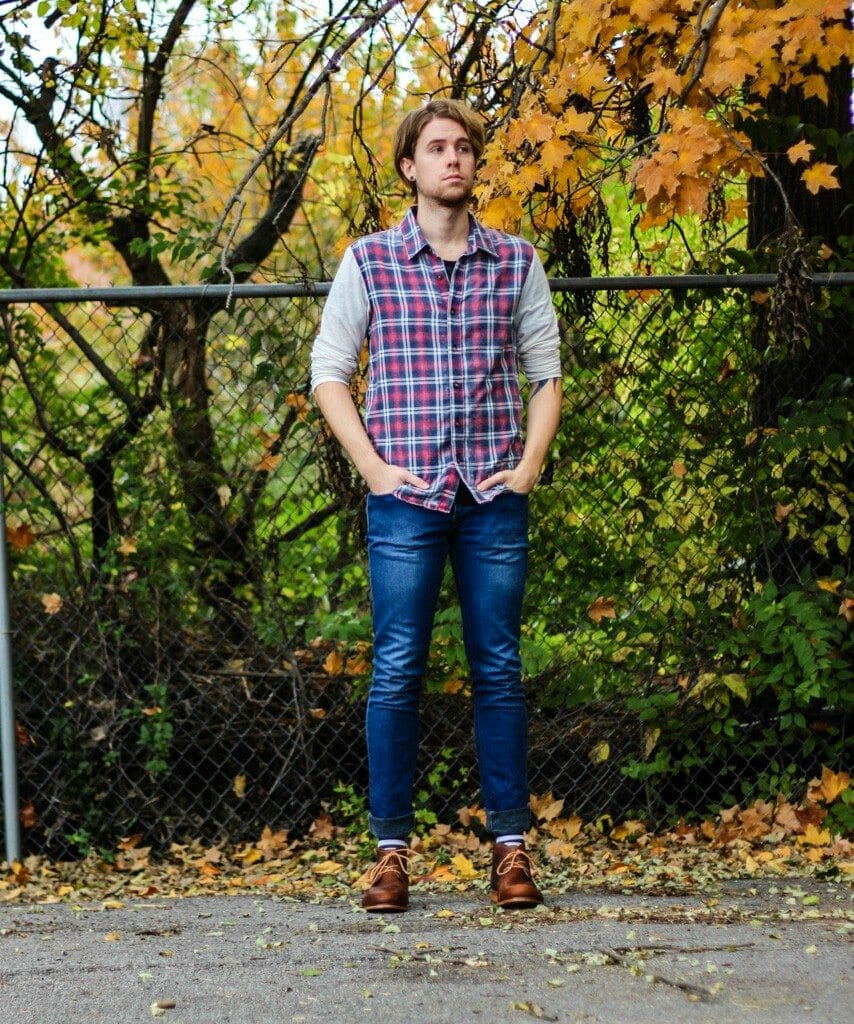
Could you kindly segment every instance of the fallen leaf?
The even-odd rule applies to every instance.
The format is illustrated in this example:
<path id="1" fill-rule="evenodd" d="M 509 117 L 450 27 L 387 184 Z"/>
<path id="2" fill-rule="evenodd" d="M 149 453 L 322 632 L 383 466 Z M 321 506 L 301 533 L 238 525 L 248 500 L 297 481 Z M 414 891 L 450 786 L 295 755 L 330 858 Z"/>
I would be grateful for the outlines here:
<path id="1" fill-rule="evenodd" d="M 451 863 L 460 879 L 464 880 L 468 880 L 477 876 L 478 872 L 470 859 L 460 852 L 451 858 Z"/>
<path id="2" fill-rule="evenodd" d="M 512 1004 L 512 1009 L 524 1012 L 529 1014 L 537 1019 L 552 1021 L 557 1021 L 558 1017 L 550 1013 L 537 1003 L 529 1001 L 523 1002 L 516 1002 Z"/>
<path id="3" fill-rule="evenodd" d="M 239 799 L 243 799 L 245 796 L 247 779 L 245 774 L 238 774 L 234 779 L 232 785 L 232 789 L 235 795 Z"/>
<path id="4" fill-rule="evenodd" d="M 313 873 L 320 876 L 336 874 L 344 869 L 341 863 L 331 860 L 326 860 L 314 865 L 312 869 Z"/>
<path id="5" fill-rule="evenodd" d="M 814 846 L 822 846 L 830 843 L 830 834 L 828 829 L 819 829 L 815 824 L 809 824 L 802 835 L 797 836 L 797 842 L 800 844 Z"/>
<path id="6" fill-rule="evenodd" d="M 109 942 L 118 941 L 121 937 L 120 932 L 116 931 L 112 931 L 105 934 L 104 941 Z"/>
<path id="7" fill-rule="evenodd" d="M 852 779 L 848 772 L 835 773 L 823 765 L 821 779 L 815 779 L 811 780 L 808 792 L 808 799 L 829 804 L 849 788 Z"/>
<path id="8" fill-rule="evenodd" d="M 638 819 L 630 819 L 615 827 L 611 833 L 611 838 L 620 841 L 627 839 L 645 832 L 646 828 L 645 822 Z"/>
<path id="9" fill-rule="evenodd" d="M 565 799 L 555 799 L 552 790 L 540 797 L 532 795 L 530 799 L 530 807 L 535 817 L 541 821 L 550 821 L 558 817 L 563 808 L 565 803 Z"/>

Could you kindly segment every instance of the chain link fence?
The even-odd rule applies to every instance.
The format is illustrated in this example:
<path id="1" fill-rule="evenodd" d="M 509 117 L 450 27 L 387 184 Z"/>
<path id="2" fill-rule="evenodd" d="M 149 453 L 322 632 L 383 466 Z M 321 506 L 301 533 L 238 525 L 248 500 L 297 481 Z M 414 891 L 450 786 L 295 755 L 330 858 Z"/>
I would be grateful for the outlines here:
<path id="1" fill-rule="evenodd" d="M 255 837 L 264 824 L 303 829 L 323 805 L 353 816 L 364 806 L 363 702 L 370 676 L 370 614 L 364 550 L 363 487 L 322 424 L 308 393 L 309 358 L 324 286 L 245 286 L 232 289 L 114 289 L 2 295 L 2 450 L 15 686 L 18 783 L 25 849 L 67 854 L 141 831 L 149 842 Z M 829 624 L 850 575 L 846 497 L 851 471 L 850 383 L 851 284 L 848 277 L 813 281 L 794 313 L 773 277 L 553 281 L 563 337 L 565 396 L 562 426 L 532 503 L 532 549 L 523 643 L 531 716 L 532 791 L 552 792 L 583 818 L 642 816 L 651 822 L 800 786 L 823 764 L 841 768 L 849 704 L 829 686 L 790 706 L 779 694 L 822 672 L 828 657 L 844 682 L 845 635 L 774 650 L 755 601 L 770 580 L 780 596 L 797 583 Z M 447 579 L 437 618 L 423 710 L 423 742 L 416 803 L 420 823 L 448 820 L 479 799 L 466 669 L 451 580 Z"/>

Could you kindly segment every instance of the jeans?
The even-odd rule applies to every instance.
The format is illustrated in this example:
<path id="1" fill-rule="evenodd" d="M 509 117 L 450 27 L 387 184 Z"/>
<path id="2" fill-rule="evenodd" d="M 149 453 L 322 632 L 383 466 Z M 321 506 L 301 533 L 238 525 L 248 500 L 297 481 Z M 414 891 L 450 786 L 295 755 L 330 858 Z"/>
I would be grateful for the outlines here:
<path id="1" fill-rule="evenodd" d="M 527 715 L 519 649 L 521 610 L 527 562 L 528 496 L 506 491 L 487 504 L 455 504 L 450 515 L 406 503 L 391 495 L 368 495 L 368 548 L 374 636 L 374 666 L 366 716 L 369 777 L 370 827 L 376 838 L 405 838 L 414 828 L 412 793 L 420 733 L 419 705 L 435 611 L 446 559 L 450 557 L 461 611 L 465 649 L 471 673 L 476 748 L 488 829 L 494 834 L 521 833 L 529 827 L 527 764 Z"/>

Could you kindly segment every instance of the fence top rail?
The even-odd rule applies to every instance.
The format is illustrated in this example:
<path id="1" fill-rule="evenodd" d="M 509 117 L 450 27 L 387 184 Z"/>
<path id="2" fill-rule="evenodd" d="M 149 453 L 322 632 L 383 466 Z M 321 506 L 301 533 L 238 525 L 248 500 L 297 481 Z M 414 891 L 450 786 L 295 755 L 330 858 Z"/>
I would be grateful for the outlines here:
<path id="1" fill-rule="evenodd" d="M 132 305 L 176 299 L 209 299 L 322 297 L 329 293 L 330 281 L 306 281 L 282 284 L 190 285 L 0 289 L 0 304 L 99 302 L 115 305 Z M 775 274 L 689 275 L 624 276 L 573 278 L 553 278 L 549 281 L 552 292 L 660 290 L 701 290 L 767 288 L 774 287 L 779 281 Z M 807 279 L 815 286 L 854 286 L 854 272 L 813 274 Z"/>

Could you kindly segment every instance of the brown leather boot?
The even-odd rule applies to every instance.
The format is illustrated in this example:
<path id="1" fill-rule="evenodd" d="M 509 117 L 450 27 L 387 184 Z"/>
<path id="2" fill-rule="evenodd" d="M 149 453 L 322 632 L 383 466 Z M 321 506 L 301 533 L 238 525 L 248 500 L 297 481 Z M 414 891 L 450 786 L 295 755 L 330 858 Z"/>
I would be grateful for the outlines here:
<path id="1" fill-rule="evenodd" d="M 502 907 L 515 908 L 534 907 L 544 902 L 544 897 L 533 881 L 534 864 L 524 846 L 495 843 L 493 847 L 493 855 L 490 896 L 493 902 Z"/>
<path id="2" fill-rule="evenodd" d="M 372 869 L 369 878 L 370 886 L 363 896 L 362 903 L 363 908 L 370 912 L 392 913 L 405 911 L 408 907 L 408 883 L 409 851 L 406 847 L 377 850 L 377 862 Z"/>

